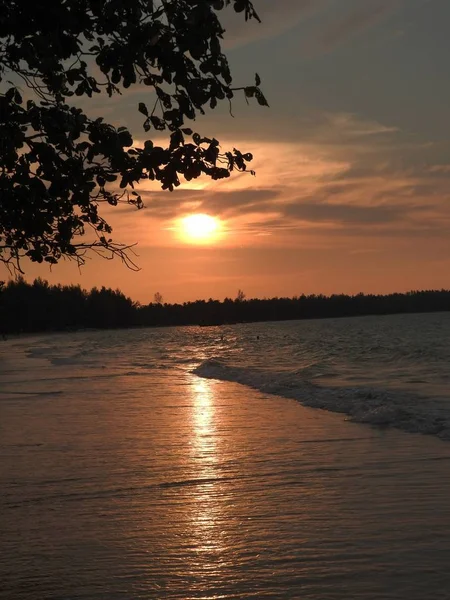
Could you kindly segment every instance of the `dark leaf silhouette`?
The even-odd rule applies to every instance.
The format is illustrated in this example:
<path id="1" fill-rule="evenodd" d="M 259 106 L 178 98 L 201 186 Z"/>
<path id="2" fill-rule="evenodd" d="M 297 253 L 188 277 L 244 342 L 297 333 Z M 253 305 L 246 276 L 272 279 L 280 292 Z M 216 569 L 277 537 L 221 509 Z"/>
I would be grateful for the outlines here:
<path id="1" fill-rule="evenodd" d="M 224 9 L 243 13 L 246 20 L 259 18 L 250 0 L 166 0 L 159 4 L 144 0 L 71 0 L 50 3 L 0 0 L 0 260 L 20 269 L 20 259 L 25 256 L 34 261 L 54 264 L 64 257 L 72 258 L 82 264 L 89 249 L 110 257 L 117 255 L 133 268 L 129 247 L 114 242 L 110 236 L 111 228 L 102 215 L 101 206 L 128 202 L 141 208 L 143 202 L 129 190 L 147 178 L 167 190 L 173 190 L 181 181 L 207 176 L 213 179 L 227 178 L 234 169 L 245 171 L 252 156 L 248 153 L 221 151 L 219 144 L 192 132 L 189 122 L 224 101 L 230 101 L 238 90 L 266 107 L 267 102 L 259 88 L 260 78 L 256 74 L 254 87 L 232 87 L 232 75 L 221 45 L 224 33 L 219 17 Z M 118 94 L 133 86 L 144 96 L 136 108 L 145 118 L 142 124 L 144 131 L 168 135 L 167 147 L 154 146 L 150 140 L 137 147 L 126 127 L 115 127 L 102 118 L 91 118 L 77 103 L 79 98 Z"/>
<path id="2" fill-rule="evenodd" d="M 146 106 L 144 103 L 140 102 L 138 108 L 139 112 L 146 116 L 148 116 L 148 111 Z"/>

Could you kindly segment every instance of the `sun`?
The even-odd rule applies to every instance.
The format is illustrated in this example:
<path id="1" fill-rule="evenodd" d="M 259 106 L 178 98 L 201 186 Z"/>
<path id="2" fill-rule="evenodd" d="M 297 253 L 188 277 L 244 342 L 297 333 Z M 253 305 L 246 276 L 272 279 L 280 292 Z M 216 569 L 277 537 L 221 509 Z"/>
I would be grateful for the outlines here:
<path id="1" fill-rule="evenodd" d="M 205 243 L 213 241 L 218 238 L 220 231 L 220 220 L 207 214 L 192 214 L 181 219 L 180 230 L 182 238 L 186 241 L 193 243 Z"/>

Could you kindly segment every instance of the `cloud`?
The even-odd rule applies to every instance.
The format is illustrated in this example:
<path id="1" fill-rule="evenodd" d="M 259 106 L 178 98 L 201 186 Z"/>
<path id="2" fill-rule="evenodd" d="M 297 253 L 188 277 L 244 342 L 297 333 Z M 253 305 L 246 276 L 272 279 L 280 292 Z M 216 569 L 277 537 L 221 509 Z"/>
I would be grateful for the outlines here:
<path id="1" fill-rule="evenodd" d="M 429 173 L 434 174 L 450 174 L 450 164 L 439 164 L 437 165 L 433 165 L 428 169 Z"/>
<path id="2" fill-rule="evenodd" d="M 349 204 L 335 204 L 325 203 L 308 202 L 304 203 L 294 203 L 283 206 L 283 212 L 286 217 L 290 217 L 304 221 L 315 222 L 324 222 L 338 224 L 354 223 L 359 225 L 391 223 L 398 220 L 406 215 L 406 209 L 402 209 L 397 206 L 364 206 Z"/>
<path id="3" fill-rule="evenodd" d="M 330 23 L 319 37 L 318 42 L 319 46 L 325 51 L 329 51 L 345 42 L 350 38 L 361 33 L 367 29 L 373 26 L 395 10 L 398 6 L 399 2 L 395 0 L 365 0 L 365 2 L 360 3 L 356 9 L 340 18 Z"/>
<path id="4" fill-rule="evenodd" d="M 188 190 L 179 189 L 171 193 L 159 191 L 146 191 L 141 193 L 145 206 L 143 213 L 147 218 L 172 219 L 179 217 L 184 214 L 193 212 L 210 214 L 214 216 L 220 216 L 224 218 L 238 214 L 249 213 L 260 210 L 267 203 L 276 199 L 282 191 L 278 189 L 255 189 L 228 191 L 215 191 L 205 188 L 206 189 Z"/>
<path id="5" fill-rule="evenodd" d="M 281 194 L 281 189 L 247 189 L 249 190 L 230 192 L 232 191 L 220 192 L 214 194 L 206 193 L 207 198 L 202 198 L 201 202 L 198 207 L 198 212 L 204 212 L 225 217 L 234 215 L 261 211 L 265 205 L 273 206 L 275 201 Z"/>
<path id="6" fill-rule="evenodd" d="M 254 21 L 246 22 L 242 13 L 236 14 L 232 7 L 219 13 L 219 18 L 226 31 L 224 48 L 231 48 L 248 44 L 258 40 L 272 38 L 297 25 L 302 19 L 307 18 L 320 11 L 329 4 L 331 0 L 275 0 L 258 0 L 255 4 L 255 8 L 261 20 L 261 24 Z"/>
<path id="7" fill-rule="evenodd" d="M 181 243 L 171 235 L 177 219 L 190 212 L 203 212 L 223 218 L 225 234 L 220 242 L 223 247 L 274 247 L 319 248 L 348 247 L 354 249 L 357 238 L 364 246 L 366 238 L 374 241 L 390 238 L 405 241 L 428 236 L 443 240 L 450 230 L 450 169 L 445 161 L 425 164 L 423 141 L 414 141 L 396 127 L 348 113 L 322 113 L 315 111 L 310 118 L 297 141 L 251 139 L 245 130 L 240 135 L 222 138 L 224 147 L 241 147 L 253 153 L 256 178 L 246 174 L 235 174 L 227 180 L 215 181 L 206 178 L 185 184 L 172 193 L 146 187 L 141 190 L 146 207 L 139 219 L 134 212 L 128 212 L 126 218 L 115 219 L 115 238 L 130 242 L 138 240 L 144 246 L 173 246 Z"/>
<path id="8" fill-rule="evenodd" d="M 357 115 L 349 113 L 344 113 L 327 114 L 325 116 L 329 125 L 340 135 L 343 135 L 351 137 L 363 137 L 396 133 L 400 130 L 396 127 L 388 126 L 373 121 L 360 119 Z"/>

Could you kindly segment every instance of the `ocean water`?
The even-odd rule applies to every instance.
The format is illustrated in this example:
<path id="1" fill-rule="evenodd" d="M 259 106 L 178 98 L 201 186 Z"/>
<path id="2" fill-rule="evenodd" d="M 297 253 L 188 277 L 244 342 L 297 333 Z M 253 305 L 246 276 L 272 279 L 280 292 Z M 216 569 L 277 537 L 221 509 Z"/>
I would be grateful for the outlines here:
<path id="1" fill-rule="evenodd" d="M 407 431 L 433 434 L 446 439 L 450 438 L 450 313 L 398 315 L 382 317 L 367 317 L 264 324 L 240 329 L 235 348 L 221 347 L 214 357 L 206 359 L 193 371 L 200 376 L 239 382 L 265 392 L 299 400 L 305 405 L 347 414 L 355 421 L 382 426 L 393 426 Z"/>
<path id="2" fill-rule="evenodd" d="M 449 398 L 450 314 L 432 314 L 209 327 L 83 332 L 14 338 L 0 343 L 0 599 L 201 599 L 288 598 L 308 599 L 450 599 L 450 476 L 450 403 Z"/>

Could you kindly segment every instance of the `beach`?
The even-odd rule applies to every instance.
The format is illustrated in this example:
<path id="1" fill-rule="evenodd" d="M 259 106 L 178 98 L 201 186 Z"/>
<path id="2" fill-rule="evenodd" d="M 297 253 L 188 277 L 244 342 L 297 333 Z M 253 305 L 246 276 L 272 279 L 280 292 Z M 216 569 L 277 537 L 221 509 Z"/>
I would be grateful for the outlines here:
<path id="1" fill-rule="evenodd" d="M 148 358 L 145 370 L 140 332 L 82 333 L 9 340 L 0 348 L 0 453 L 0 528 L 3 536 L 0 564 L 0 599 L 168 598 L 172 599 L 267 598 L 396 600 L 450 597 L 450 510 L 448 506 L 450 445 L 439 438 L 350 422 L 343 415 L 303 406 L 298 401 L 269 394 L 233 382 L 202 378 L 193 373 L 190 364 L 182 368 Z"/>

